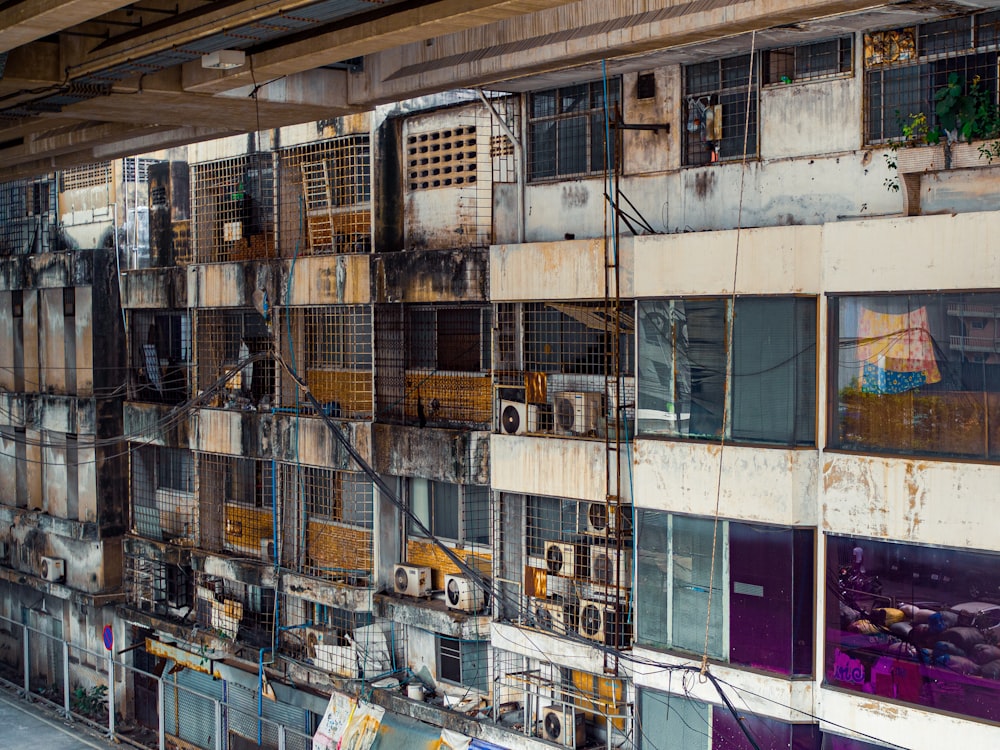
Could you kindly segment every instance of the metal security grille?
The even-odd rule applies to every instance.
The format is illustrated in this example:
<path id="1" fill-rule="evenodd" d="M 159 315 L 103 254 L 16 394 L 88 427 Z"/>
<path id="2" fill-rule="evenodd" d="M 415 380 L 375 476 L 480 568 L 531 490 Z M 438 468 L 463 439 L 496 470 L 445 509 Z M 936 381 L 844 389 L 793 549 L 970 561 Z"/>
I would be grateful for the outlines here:
<path id="1" fill-rule="evenodd" d="M 764 52 L 764 84 L 791 83 L 797 81 L 809 80 L 852 72 L 853 37 L 842 38 L 771 50 Z"/>
<path id="2" fill-rule="evenodd" d="M 66 191 L 84 188 L 105 186 L 110 185 L 113 179 L 112 162 L 101 162 L 84 166 L 71 168 L 61 172 L 61 190 Z"/>
<path id="3" fill-rule="evenodd" d="M 195 546 L 199 539 L 199 517 L 195 492 L 196 473 L 194 455 L 187 450 L 157 446 L 143 446 L 131 452 L 132 523 L 134 532 L 146 538 L 187 546 Z"/>
<path id="4" fill-rule="evenodd" d="M 371 419 L 372 412 L 372 315 L 370 306 L 326 306 L 307 308 L 280 308 L 278 316 L 277 332 L 282 344 L 282 357 L 306 382 L 312 393 L 330 415 L 353 419 Z M 305 407 L 297 385 L 290 375 L 282 371 L 280 381 L 282 406 L 290 408 Z"/>
<path id="5" fill-rule="evenodd" d="M 51 176 L 34 180 L 19 180 L 0 184 L 0 255 L 11 255 L 48 252 L 56 247 L 57 212 L 56 201 L 57 194 L 55 177 Z"/>
<path id="6" fill-rule="evenodd" d="M 936 129 L 940 124 L 936 113 L 937 95 L 955 76 L 963 94 L 972 96 L 978 107 L 994 107 L 998 101 L 998 51 L 1000 47 L 1000 10 L 926 24 L 866 34 L 864 38 L 866 142 L 873 143 L 904 137 L 904 128 L 915 126 L 915 119 L 922 115 L 927 123 L 917 125 L 918 136 L 928 129 Z M 972 133 L 973 137 L 989 135 L 984 133 Z"/>
<path id="7" fill-rule="evenodd" d="M 158 163 L 157 159 L 133 157 L 123 158 L 123 167 L 124 181 L 132 183 L 137 182 L 144 183 L 148 182 L 148 170 L 151 165 Z"/>
<path id="8" fill-rule="evenodd" d="M 183 619 L 192 612 L 194 604 L 194 573 L 190 567 L 168 562 L 154 560 L 142 555 L 126 555 L 125 560 L 124 587 L 128 603 L 139 610 L 148 612 L 177 621 Z"/>
<path id="9" fill-rule="evenodd" d="M 270 644 L 275 622 L 275 594 L 273 588 L 266 588 L 244 582 L 195 571 L 197 624 L 201 627 L 208 629 L 223 637 L 239 641 L 243 645 L 262 647 Z"/>
<path id="10" fill-rule="evenodd" d="M 185 312 L 161 312 L 138 310 L 129 313 L 130 398 L 163 403 L 178 403 L 188 398 L 190 373 L 192 358 L 192 335 L 189 315 Z"/>
<path id="11" fill-rule="evenodd" d="M 275 240 L 275 190 L 273 154 L 256 152 L 239 157 L 193 165 L 192 170 L 191 188 L 195 257 L 198 262 L 219 262 L 252 260 L 276 257 Z"/>
<path id="12" fill-rule="evenodd" d="M 363 586 L 374 580 L 372 527 L 374 510 L 372 482 L 364 473 L 282 463 L 280 475 L 285 521 L 279 541 L 283 561 L 295 569 L 317 577 Z"/>
<path id="13" fill-rule="evenodd" d="M 274 533 L 272 509 L 276 499 L 276 487 L 272 480 L 272 461 L 234 456 L 197 453 L 199 486 L 201 547 L 218 551 L 225 551 L 256 559 L 268 560 Z"/>
<path id="14" fill-rule="evenodd" d="M 536 92 L 530 95 L 528 115 L 529 178 L 533 180 L 558 179 L 567 177 L 602 173 L 607 166 L 605 145 L 608 118 L 614 119 L 621 100 L 621 79 L 612 79 L 607 82 L 608 92 L 605 98 L 604 82 L 598 81 Z"/>
<path id="15" fill-rule="evenodd" d="M 759 54 L 752 62 L 748 54 L 685 66 L 685 97 L 684 162 L 688 165 L 702 165 L 722 160 L 742 158 L 745 144 L 747 156 L 757 155 L 758 75 Z"/>
<path id="16" fill-rule="evenodd" d="M 398 306 L 382 306 L 376 310 L 377 384 L 378 417 L 389 421 L 400 420 L 413 424 L 454 425 L 489 422 L 491 418 L 490 347 L 490 308 L 469 305 L 445 307 L 415 306 L 399 310 Z"/>
<path id="17" fill-rule="evenodd" d="M 281 151 L 278 157 L 281 176 L 280 226 L 282 255 L 287 258 L 295 254 L 350 253 L 371 251 L 372 216 L 371 211 L 371 167 L 370 140 L 368 134 L 358 134 L 309 144 Z"/>
<path id="18" fill-rule="evenodd" d="M 634 365 L 635 328 L 634 303 L 623 303 L 617 313 L 602 302 L 569 301 L 562 303 L 504 303 L 496 306 L 496 382 L 500 392 L 501 430 L 515 433 L 524 432 L 584 436 L 605 435 L 606 421 L 634 420 L 635 390 Z M 504 422 L 503 410 L 509 406 L 517 412 L 517 424 Z M 616 361 L 614 348 L 616 331 L 618 336 Z"/>
<path id="19" fill-rule="evenodd" d="M 255 311 L 244 309 L 231 310 L 201 309 L 195 311 L 195 343 L 197 388 L 204 391 L 216 385 L 223 377 L 227 378 L 210 402 L 214 406 L 228 408 L 257 407 L 274 399 L 275 377 L 275 365 L 272 357 L 263 357 L 243 366 L 251 356 L 269 353 L 273 347 L 271 335 L 262 317 Z"/>

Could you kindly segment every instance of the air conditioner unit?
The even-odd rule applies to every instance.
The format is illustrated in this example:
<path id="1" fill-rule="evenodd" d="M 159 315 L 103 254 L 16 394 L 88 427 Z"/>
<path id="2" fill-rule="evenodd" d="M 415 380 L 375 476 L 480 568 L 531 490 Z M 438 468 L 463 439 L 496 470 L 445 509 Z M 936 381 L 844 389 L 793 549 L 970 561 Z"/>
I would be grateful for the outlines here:
<path id="1" fill-rule="evenodd" d="M 274 539 L 270 537 L 260 539 L 260 554 L 261 560 L 267 563 L 273 563 L 275 559 L 275 552 Z"/>
<path id="2" fill-rule="evenodd" d="M 41 559 L 41 577 L 47 581 L 56 582 L 63 580 L 65 573 L 65 561 L 61 558 L 47 557 L 43 556 Z"/>
<path id="3" fill-rule="evenodd" d="M 580 600 L 580 607 L 578 632 L 584 637 L 615 648 L 624 648 L 628 646 L 631 634 L 631 627 L 625 611 L 617 608 L 613 605 L 594 601 Z"/>
<path id="4" fill-rule="evenodd" d="M 303 629 L 304 648 L 308 658 L 316 658 L 317 654 L 316 645 L 327 645 L 329 641 L 335 643 L 336 638 L 324 629 L 312 627 L 307 627 Z"/>
<path id="5" fill-rule="evenodd" d="M 576 550 L 574 544 L 553 541 L 545 542 L 545 560 L 548 573 L 553 575 L 567 577 L 576 577 Z"/>
<path id="6" fill-rule="evenodd" d="M 597 435 L 603 432 L 605 409 L 605 398 L 603 393 L 583 392 L 560 392 L 555 395 L 554 404 L 554 413 L 555 429 L 557 433 L 569 435 Z"/>
<path id="7" fill-rule="evenodd" d="M 500 422 L 501 432 L 505 434 L 546 433 L 551 433 L 553 429 L 553 407 L 549 404 L 527 404 L 510 401 L 501 401 Z"/>
<path id="8" fill-rule="evenodd" d="M 588 534 L 601 536 L 618 534 L 619 530 L 624 534 L 630 534 L 632 530 L 632 507 L 627 505 L 612 505 L 608 503 L 593 502 L 586 505 L 586 530 Z"/>
<path id="9" fill-rule="evenodd" d="M 595 583 L 617 587 L 628 587 L 631 583 L 632 558 L 630 551 L 610 549 L 594 546 L 591 550 L 591 580 Z"/>
<path id="10" fill-rule="evenodd" d="M 422 597 L 430 594 L 432 577 L 430 568 L 397 563 L 394 568 L 393 579 L 395 593 L 413 597 Z"/>
<path id="11" fill-rule="evenodd" d="M 479 612 L 485 604 L 485 592 L 468 577 L 457 575 L 445 575 L 445 595 L 448 608 L 472 612 Z"/>
<path id="12" fill-rule="evenodd" d="M 514 435 L 526 434 L 528 425 L 527 414 L 527 405 L 523 403 L 503 400 L 500 401 L 500 429 L 503 434 Z"/>
<path id="13" fill-rule="evenodd" d="M 546 739 L 564 746 L 575 748 L 582 746 L 586 739 L 586 731 L 583 714 L 576 711 L 573 706 L 559 705 L 551 705 L 544 708 L 542 712 L 543 731 Z"/>
<path id="14" fill-rule="evenodd" d="M 567 634 L 567 614 L 566 607 L 563 603 L 544 599 L 531 599 L 530 604 L 530 614 L 535 627 L 541 630 L 561 635 Z"/>

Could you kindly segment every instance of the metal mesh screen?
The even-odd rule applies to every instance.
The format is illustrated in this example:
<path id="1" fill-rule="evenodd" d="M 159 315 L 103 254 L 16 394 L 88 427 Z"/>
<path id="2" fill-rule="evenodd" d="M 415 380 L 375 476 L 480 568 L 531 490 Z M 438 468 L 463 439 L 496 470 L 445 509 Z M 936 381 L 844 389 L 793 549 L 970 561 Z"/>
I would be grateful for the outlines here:
<path id="1" fill-rule="evenodd" d="M 34 180 L 18 180 L 0 184 L 0 255 L 10 255 L 47 252 L 56 248 L 57 193 L 55 177 L 47 177 Z"/>
<path id="2" fill-rule="evenodd" d="M 255 152 L 244 156 L 192 165 L 191 195 L 194 235 L 195 258 L 199 262 L 245 261 L 276 257 L 274 175 L 273 154 Z"/>
<path id="3" fill-rule="evenodd" d="M 326 306 L 306 308 L 281 308 L 278 317 L 277 333 L 282 342 L 282 356 L 307 383 L 312 393 L 330 415 L 354 419 L 370 419 L 372 415 L 372 315 L 370 306 Z M 282 407 L 303 408 L 298 388 L 293 378 L 282 371 L 280 381 Z"/>
<path id="4" fill-rule="evenodd" d="M 367 586 L 374 580 L 372 527 L 374 510 L 372 482 L 365 474 L 296 464 L 281 464 L 280 479 L 284 511 L 284 520 L 280 540 L 282 561 L 290 567 L 313 576 L 339 581 L 357 586 Z"/>
<path id="5" fill-rule="evenodd" d="M 240 368 L 251 356 L 269 352 L 272 347 L 271 335 L 262 317 L 255 311 L 247 309 L 200 309 L 195 311 L 195 343 L 197 387 L 201 392 L 211 387 L 221 378 L 228 375 L 225 385 L 210 402 L 214 406 L 228 408 L 261 408 L 274 399 L 275 365 L 273 358 L 266 357 Z"/>
<path id="6" fill-rule="evenodd" d="M 222 637 L 237 640 L 246 645 L 262 647 L 270 644 L 275 622 L 275 590 L 209 574 L 195 570 L 196 602 L 197 622 L 199 627 L 207 629 Z"/>
<path id="7" fill-rule="evenodd" d="M 112 182 L 113 177 L 112 162 L 100 162 L 92 164 L 68 169 L 61 172 L 61 190 L 66 191 L 84 188 L 107 186 Z"/>
<path id="8" fill-rule="evenodd" d="M 563 303 L 504 303 L 496 306 L 496 366 L 495 375 L 500 394 L 501 430 L 513 433 L 550 433 L 593 437 L 606 435 L 607 419 L 614 425 L 624 419 L 633 421 L 635 400 L 634 355 L 634 303 L 608 305 L 602 302 L 567 302 Z M 514 403 L 510 417 L 517 417 L 517 424 L 504 424 L 504 401 Z"/>
<path id="9" fill-rule="evenodd" d="M 159 446 L 143 446 L 133 450 L 131 455 L 132 530 L 143 537 L 185 546 L 197 545 L 199 538 L 199 516 L 195 492 L 196 472 L 194 454 L 186 450 Z"/>
<path id="10" fill-rule="evenodd" d="M 379 419 L 415 424 L 456 425 L 485 424 L 491 420 L 492 388 L 490 377 L 490 328 L 491 314 L 489 308 L 469 305 L 448 307 L 414 306 L 401 309 L 397 306 L 376 307 L 376 382 Z"/>
<path id="11" fill-rule="evenodd" d="M 126 599 L 131 606 L 139 610 L 156 614 L 176 621 L 184 618 L 191 612 L 194 605 L 194 573 L 190 566 L 155 560 L 143 555 L 125 555 L 124 586 Z"/>
<path id="12" fill-rule="evenodd" d="M 937 113 L 938 93 L 954 82 L 963 96 L 971 97 L 977 110 L 995 107 L 998 101 L 998 52 L 1000 40 L 1000 10 L 931 23 L 865 34 L 864 41 L 866 142 L 877 142 L 906 137 L 922 137 L 926 132 L 938 130 L 943 124 Z M 970 132 L 970 138 L 991 136 L 1000 124 L 979 118 L 980 132 Z"/>
<path id="13" fill-rule="evenodd" d="M 192 362 L 192 334 L 189 315 L 185 312 L 164 312 L 140 310 L 129 312 L 130 376 L 130 398 L 145 401 L 175 404 L 188 399 Z"/>
<path id="14" fill-rule="evenodd" d="M 201 547 L 217 551 L 224 551 L 267 562 L 274 534 L 272 509 L 276 499 L 276 485 L 272 482 L 272 461 L 225 455 L 198 453 L 198 465 Z"/>
<path id="15" fill-rule="evenodd" d="M 747 156 L 753 156 L 757 154 L 758 74 L 759 55 L 752 62 L 749 54 L 686 66 L 685 71 L 685 101 L 684 160 L 686 165 L 700 165 L 728 159 L 737 159 L 743 156 L 745 144 Z"/>
<path id="16" fill-rule="evenodd" d="M 371 251 L 371 160 L 369 135 L 363 134 L 323 141 L 280 151 L 278 157 L 281 176 L 280 225 L 282 255 L 367 252 Z"/>

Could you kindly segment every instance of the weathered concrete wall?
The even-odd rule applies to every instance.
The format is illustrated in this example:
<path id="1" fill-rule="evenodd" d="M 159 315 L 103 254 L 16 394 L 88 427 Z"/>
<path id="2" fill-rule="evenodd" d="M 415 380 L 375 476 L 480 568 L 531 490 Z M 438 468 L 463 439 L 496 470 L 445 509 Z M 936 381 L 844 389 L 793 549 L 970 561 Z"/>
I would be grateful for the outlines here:
<path id="1" fill-rule="evenodd" d="M 716 487 L 720 488 L 718 512 L 721 517 L 775 524 L 803 526 L 817 524 L 817 500 L 819 487 L 820 457 L 816 451 L 726 446 L 723 451 L 718 445 L 699 442 L 639 440 L 634 445 L 633 489 L 636 506 L 711 517 L 716 513 Z M 723 479 L 719 485 L 719 469 Z"/>
<path id="2" fill-rule="evenodd" d="M 737 294 L 775 294 L 816 293 L 821 290 L 820 272 L 825 228 L 797 226 L 752 229 L 673 235 L 634 237 L 634 269 L 634 291 L 637 298 L 677 295 L 717 295 L 733 293 L 734 269 Z"/>
<path id="3" fill-rule="evenodd" d="M 492 441 L 487 433 L 470 431 L 374 424 L 372 432 L 375 468 L 381 473 L 396 476 L 419 477 L 452 483 L 485 485 L 489 483 L 489 471 Z"/>
<path id="4" fill-rule="evenodd" d="M 123 279 L 123 291 L 124 295 L 122 305 L 127 309 L 159 309 L 166 310 L 187 308 L 187 275 L 185 270 L 179 267 L 128 270 Z"/>
<path id="5" fill-rule="evenodd" d="M 899 218 L 830 224 L 824 227 L 824 247 L 821 272 L 824 291 L 871 291 L 949 289 L 987 289 L 1000 287 L 1000 256 L 995 251 L 995 239 L 1000 231 L 1000 211 L 964 214 Z"/>
<path id="6" fill-rule="evenodd" d="M 760 672 L 732 668 L 722 664 L 713 663 L 710 670 L 722 682 L 739 686 L 741 711 L 773 717 L 786 722 L 800 723 L 804 716 L 817 715 L 815 683 L 809 680 L 790 680 Z M 691 678 L 681 685 L 680 676 L 675 672 L 652 666 L 648 663 L 695 667 L 700 666 L 700 660 L 638 647 L 634 652 L 637 659 L 634 669 L 634 680 L 637 687 L 647 687 L 666 692 L 683 695 L 708 703 L 718 704 L 719 696 L 711 682 Z M 840 726 L 856 726 L 848 723 Z"/>
<path id="7" fill-rule="evenodd" d="M 280 305 L 294 305 L 366 304 L 370 302 L 372 293 L 371 274 L 372 257 L 366 254 L 350 255 L 301 256 L 293 264 L 289 261 L 283 270 L 284 282 L 279 285 Z M 292 276 L 291 295 L 288 295 L 288 274 Z"/>
<path id="8" fill-rule="evenodd" d="M 221 263 L 188 266 L 187 272 L 187 300 L 190 307 L 211 308 L 251 307 L 254 292 L 259 289 L 265 290 L 270 301 L 281 299 L 282 281 L 286 272 L 286 264 L 280 261 L 271 262 Z"/>
<path id="9" fill-rule="evenodd" d="M 493 490 L 604 502 L 607 494 L 605 466 L 607 462 L 604 441 L 492 435 L 490 446 L 491 483 Z M 623 475 L 627 476 L 628 467 L 623 467 Z M 623 495 L 627 495 L 627 488 L 623 488 Z"/>
<path id="10" fill-rule="evenodd" d="M 576 240 L 553 242 L 536 242 L 519 245 L 497 245 L 490 248 L 489 278 L 490 298 L 493 302 L 530 300 L 587 299 L 603 299 L 605 295 L 605 268 L 609 259 L 613 259 L 615 248 L 601 240 Z M 618 240 L 618 257 L 620 280 L 620 295 L 626 298 L 633 295 L 634 238 L 625 237 Z M 610 273 L 608 281 L 613 294 L 615 278 Z"/>
<path id="11" fill-rule="evenodd" d="M 831 533 L 862 536 L 973 549 L 1000 550 L 1000 543 L 992 523 L 983 523 L 994 514 L 996 489 L 1000 484 L 1000 466 L 981 464 L 837 454 L 824 455 L 822 473 L 822 510 L 823 528 Z"/>
<path id="12" fill-rule="evenodd" d="M 855 150 L 861 147 L 860 113 L 862 108 L 861 76 L 848 75 L 841 78 L 806 81 L 763 87 L 760 93 L 760 152 L 763 159 L 775 159 L 837 153 Z"/>
<path id="13" fill-rule="evenodd" d="M 644 99 L 637 99 L 637 84 L 639 74 L 632 73 L 622 76 L 622 109 L 624 122 L 628 125 L 669 125 L 669 130 L 665 127 L 657 131 L 647 130 L 625 130 L 623 134 L 624 174 L 655 173 L 677 168 L 680 163 L 681 123 L 677 114 L 681 111 L 680 99 L 682 76 L 680 66 L 668 66 L 642 72 L 653 76 L 655 87 L 654 95 Z"/>
<path id="14" fill-rule="evenodd" d="M 482 302 L 487 300 L 486 267 L 489 260 L 489 252 L 484 250 L 444 250 L 421 252 L 389 253 L 380 254 L 373 257 L 373 297 L 375 302 L 408 303 Z"/>

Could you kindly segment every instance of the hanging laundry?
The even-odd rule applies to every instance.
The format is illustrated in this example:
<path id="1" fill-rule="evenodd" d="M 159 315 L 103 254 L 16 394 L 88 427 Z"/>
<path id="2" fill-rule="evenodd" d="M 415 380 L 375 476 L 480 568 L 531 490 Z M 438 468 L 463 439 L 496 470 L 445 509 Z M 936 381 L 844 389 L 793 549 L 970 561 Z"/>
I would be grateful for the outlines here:
<path id="1" fill-rule="evenodd" d="M 941 378 L 935 356 L 933 339 L 930 332 L 926 307 L 921 307 L 900 314 L 881 312 L 862 307 L 858 324 L 858 359 L 861 365 L 860 380 L 862 392 L 883 394 L 900 393 L 928 384 L 939 382 Z"/>

